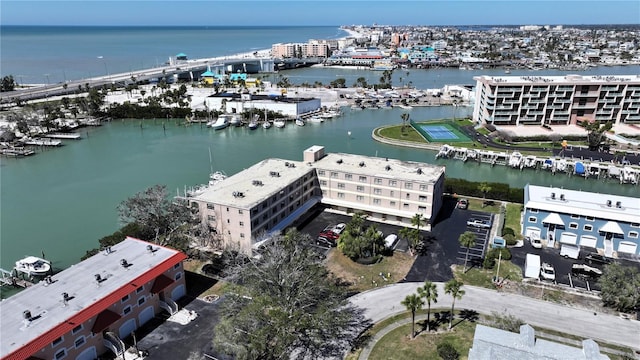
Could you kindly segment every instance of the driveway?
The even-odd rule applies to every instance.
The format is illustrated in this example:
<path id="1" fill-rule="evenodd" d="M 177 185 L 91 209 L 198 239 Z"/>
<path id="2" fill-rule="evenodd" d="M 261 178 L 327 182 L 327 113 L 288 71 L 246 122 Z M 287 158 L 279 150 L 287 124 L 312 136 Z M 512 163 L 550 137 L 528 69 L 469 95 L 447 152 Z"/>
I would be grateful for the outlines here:
<path id="1" fill-rule="evenodd" d="M 512 315 L 531 325 L 545 328 L 626 347 L 640 351 L 640 321 L 623 319 L 617 316 L 598 313 L 588 310 L 535 299 L 515 294 L 500 292 L 478 287 L 464 285 L 465 295 L 455 303 L 456 309 L 470 309 L 485 314 L 496 312 L 503 315 Z M 416 293 L 418 287 L 422 286 L 424 282 L 406 282 L 398 284 L 394 284 L 357 294 L 350 298 L 350 302 L 364 310 L 364 315 L 375 323 L 407 310 L 400 302 L 408 295 Z M 444 284 L 441 282 L 437 284 L 439 298 L 436 306 L 450 309 L 452 298 L 444 292 Z"/>

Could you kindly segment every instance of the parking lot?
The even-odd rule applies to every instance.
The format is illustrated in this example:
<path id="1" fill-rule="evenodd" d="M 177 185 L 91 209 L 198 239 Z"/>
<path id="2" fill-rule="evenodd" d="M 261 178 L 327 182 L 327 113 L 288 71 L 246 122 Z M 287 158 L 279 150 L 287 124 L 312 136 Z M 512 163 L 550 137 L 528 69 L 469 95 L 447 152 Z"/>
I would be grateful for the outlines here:
<path id="1" fill-rule="evenodd" d="M 489 213 L 467 210 L 465 211 L 456 209 L 456 211 L 460 211 L 467 214 L 468 218 L 465 230 L 474 233 L 475 237 L 475 245 L 469 248 L 468 259 L 468 263 L 475 264 L 481 264 L 485 256 L 490 236 L 493 223 L 493 216 Z M 458 263 L 464 263 L 467 252 L 467 248 L 460 245 L 457 256 Z M 473 220 L 481 220 L 484 224 L 489 224 L 489 227 L 481 227 L 469 225 L 468 222 Z"/>

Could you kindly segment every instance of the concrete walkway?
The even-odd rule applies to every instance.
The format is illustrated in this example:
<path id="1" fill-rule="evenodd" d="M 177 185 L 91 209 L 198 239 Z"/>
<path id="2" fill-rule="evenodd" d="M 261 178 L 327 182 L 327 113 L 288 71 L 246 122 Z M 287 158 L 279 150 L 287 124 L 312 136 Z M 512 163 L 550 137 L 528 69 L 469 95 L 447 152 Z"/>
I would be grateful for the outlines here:
<path id="1" fill-rule="evenodd" d="M 465 294 L 461 299 L 456 301 L 455 309 L 470 309 L 489 316 L 493 311 L 503 315 L 511 315 L 522 320 L 531 325 L 608 343 L 640 351 L 640 321 L 623 319 L 617 316 L 597 313 L 592 311 L 535 299 L 515 294 L 500 292 L 493 290 L 472 286 L 462 286 Z M 424 284 L 420 283 L 399 283 L 357 294 L 350 298 L 351 302 L 364 310 L 364 315 L 375 323 L 407 310 L 401 305 L 401 301 L 408 295 L 417 292 L 417 288 Z M 437 287 L 439 296 L 436 306 L 440 308 L 450 308 L 452 299 L 444 291 L 444 283 L 438 282 Z"/>

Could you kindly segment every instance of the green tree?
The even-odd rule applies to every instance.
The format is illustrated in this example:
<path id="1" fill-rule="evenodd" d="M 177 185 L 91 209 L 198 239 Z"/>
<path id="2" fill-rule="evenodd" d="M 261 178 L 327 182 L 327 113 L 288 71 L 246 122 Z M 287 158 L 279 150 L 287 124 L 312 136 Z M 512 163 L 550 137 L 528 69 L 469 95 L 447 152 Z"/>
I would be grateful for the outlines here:
<path id="1" fill-rule="evenodd" d="M 437 287 L 435 283 L 429 281 L 425 281 L 424 285 L 417 290 L 420 297 L 425 299 L 428 308 L 427 323 L 427 331 L 430 331 L 430 311 L 431 303 L 437 303 L 438 294 Z"/>
<path id="2" fill-rule="evenodd" d="M 459 352 L 458 352 L 452 344 L 446 341 L 443 341 L 437 345 L 437 352 L 441 359 L 444 360 L 458 360 L 460 356 Z"/>
<path id="3" fill-rule="evenodd" d="M 410 294 L 405 297 L 405 299 L 401 301 L 401 304 L 407 308 L 407 310 L 411 311 L 412 317 L 412 327 L 411 338 L 415 338 L 415 315 L 416 311 L 420 309 L 424 304 L 424 302 L 420 296 L 416 294 Z"/>
<path id="4" fill-rule="evenodd" d="M 221 317 L 215 328 L 213 342 L 217 348 L 237 359 L 289 359 L 292 353 L 297 358 L 329 358 L 342 356 L 343 349 L 351 347 L 359 333 L 368 326 L 360 310 L 349 303 L 347 290 L 323 265 L 309 245 L 312 239 L 295 231 L 275 237 L 270 245 L 264 249 L 260 259 L 249 259 L 225 270 L 233 291 L 226 296 L 222 306 Z"/>
<path id="5" fill-rule="evenodd" d="M 5 92 L 12 91 L 15 89 L 16 85 L 15 81 L 12 75 L 7 75 L 9 76 L 4 76 L 2 79 L 0 91 Z"/>
<path id="6" fill-rule="evenodd" d="M 491 186 L 487 183 L 485 182 L 483 182 L 478 185 L 478 189 L 483 195 L 483 203 L 482 207 L 486 206 L 485 205 L 486 194 L 492 190 Z"/>
<path id="7" fill-rule="evenodd" d="M 405 132 L 410 120 L 410 115 L 407 113 L 403 113 L 401 116 L 402 123 L 401 130 L 403 132 Z M 404 98 L 403 100 L 405 100 Z"/>
<path id="8" fill-rule="evenodd" d="M 470 247 L 474 246 L 475 244 L 475 234 L 470 231 L 466 231 L 460 235 L 459 238 L 459 242 L 461 246 L 466 247 L 466 252 L 463 272 L 466 272 L 467 268 L 467 264 Z"/>
<path id="9" fill-rule="evenodd" d="M 419 231 L 421 226 L 426 224 L 427 219 L 421 214 L 420 213 L 416 213 L 412 218 L 411 220 L 411 224 Z"/>
<path id="10" fill-rule="evenodd" d="M 580 124 L 587 132 L 587 141 L 589 145 L 589 150 L 597 150 L 602 142 L 604 137 L 603 134 L 607 131 L 611 130 L 614 122 L 609 122 L 601 123 L 598 121 L 591 122 L 587 120 L 583 120 Z"/>
<path id="11" fill-rule="evenodd" d="M 630 312 L 636 310 L 640 307 L 640 271 L 635 267 L 621 265 L 617 263 L 613 263 L 604 267 L 602 276 L 599 278 L 598 283 L 601 288 L 601 298 L 604 305 L 621 312 Z"/>
<path id="12" fill-rule="evenodd" d="M 452 327 L 452 322 L 454 315 L 454 308 L 456 299 L 461 299 L 465 292 L 462 288 L 463 282 L 459 281 L 455 279 L 451 279 L 445 283 L 445 293 L 451 295 L 453 299 L 451 309 L 451 314 L 449 324 L 449 329 L 453 328 Z"/>

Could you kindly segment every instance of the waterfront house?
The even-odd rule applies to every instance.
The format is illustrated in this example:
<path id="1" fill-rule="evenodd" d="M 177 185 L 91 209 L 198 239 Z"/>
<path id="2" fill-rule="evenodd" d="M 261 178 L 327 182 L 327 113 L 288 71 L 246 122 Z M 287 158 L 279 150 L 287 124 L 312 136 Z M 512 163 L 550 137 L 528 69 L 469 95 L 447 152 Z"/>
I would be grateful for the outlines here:
<path id="1" fill-rule="evenodd" d="M 419 213 L 429 222 L 424 228 L 428 229 L 441 207 L 445 167 L 422 163 L 341 153 L 325 154 L 323 146 L 313 146 L 303 151 L 303 161 L 296 161 L 277 159 L 266 159 L 220 182 L 188 200 L 193 204 L 197 204 L 202 222 L 214 230 L 224 244 L 237 245 L 247 253 L 270 234 L 285 229 L 318 203 L 347 214 L 361 211 L 372 221 L 388 222 L 410 227 L 412 218 Z"/>
<path id="2" fill-rule="evenodd" d="M 111 350 L 118 358 L 125 350 L 124 340 L 163 310 L 171 314 L 179 310 L 175 301 L 185 295 L 186 291 L 182 261 L 187 257 L 178 251 L 129 237 L 121 242 L 0 302 L 0 327 L 2 334 L 0 345 L 0 358 L 7 360 L 42 359 L 63 359 L 92 360 Z"/>
<path id="3" fill-rule="evenodd" d="M 531 185 L 527 184 L 524 191 L 523 235 L 535 238 L 541 238 L 544 246 L 554 248 L 560 248 L 563 244 L 576 245 L 591 251 L 596 251 L 608 257 L 632 257 L 640 255 L 640 198 L 622 196 Z"/>

